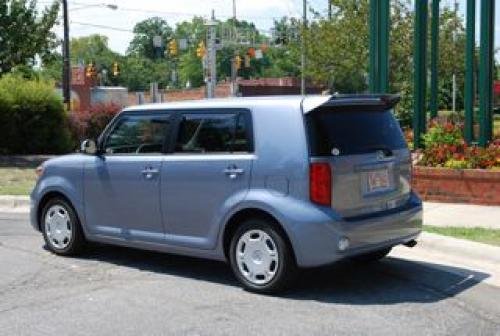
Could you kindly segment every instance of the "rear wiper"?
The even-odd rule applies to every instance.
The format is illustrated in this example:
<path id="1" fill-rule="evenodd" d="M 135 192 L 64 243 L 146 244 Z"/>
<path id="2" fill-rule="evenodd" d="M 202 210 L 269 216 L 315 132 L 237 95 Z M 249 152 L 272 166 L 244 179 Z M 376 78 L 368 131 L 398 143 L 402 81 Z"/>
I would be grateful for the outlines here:
<path id="1" fill-rule="evenodd" d="M 393 150 L 390 148 L 386 146 L 382 145 L 373 145 L 375 146 L 370 146 L 366 148 L 367 150 L 374 151 L 381 151 L 383 152 L 385 157 L 389 157 L 393 156 Z"/>

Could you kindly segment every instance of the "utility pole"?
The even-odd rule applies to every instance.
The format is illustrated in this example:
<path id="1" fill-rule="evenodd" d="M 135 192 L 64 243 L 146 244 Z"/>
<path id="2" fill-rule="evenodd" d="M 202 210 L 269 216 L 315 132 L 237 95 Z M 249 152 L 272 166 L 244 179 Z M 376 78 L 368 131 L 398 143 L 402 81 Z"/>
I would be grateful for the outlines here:
<path id="1" fill-rule="evenodd" d="M 63 101 L 66 108 L 69 111 L 71 107 L 71 92 L 70 88 L 71 76 L 70 60 L 69 35 L 69 30 L 68 9 L 67 0 L 62 0 L 63 10 L 64 29 L 63 52 L 63 68 L 62 81 Z"/>
<path id="2" fill-rule="evenodd" d="M 207 78 L 207 98 L 214 98 L 217 79 L 216 68 L 216 29 L 215 14 L 213 9 L 212 14 L 211 20 L 207 24 L 208 29 L 207 30 L 207 64 L 208 75 Z"/>
<path id="3" fill-rule="evenodd" d="M 303 18 L 302 27 L 301 50 L 301 94 L 304 95 L 306 94 L 306 81 L 305 77 L 306 61 L 306 40 L 305 40 L 307 25 L 307 0 L 303 0 Z"/>
<path id="4" fill-rule="evenodd" d="M 328 0 L 328 19 L 331 20 L 332 18 L 332 7 L 331 0 Z"/>

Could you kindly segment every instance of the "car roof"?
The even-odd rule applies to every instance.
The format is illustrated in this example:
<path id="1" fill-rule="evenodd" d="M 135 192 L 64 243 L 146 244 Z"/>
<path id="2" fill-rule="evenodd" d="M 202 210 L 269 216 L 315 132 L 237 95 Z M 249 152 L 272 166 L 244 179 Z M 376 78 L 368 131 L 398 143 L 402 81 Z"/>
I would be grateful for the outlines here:
<path id="1" fill-rule="evenodd" d="M 299 95 L 277 96 L 243 97 L 236 97 L 194 100 L 179 101 L 162 103 L 148 104 L 133 106 L 125 108 L 123 112 L 130 112 L 187 109 L 218 108 L 247 108 L 251 109 L 257 107 L 287 107 L 294 111 L 300 110 L 305 114 L 323 105 L 328 107 L 357 106 L 379 106 L 383 108 L 390 108 L 399 101 L 399 96 L 395 95 L 365 94 L 356 94 L 352 95 L 309 95 L 305 96 Z"/>
<path id="2" fill-rule="evenodd" d="M 271 96 L 249 97 L 235 97 L 225 98 L 205 99 L 180 101 L 161 103 L 147 104 L 128 107 L 124 109 L 124 112 L 143 111 L 166 110 L 187 109 L 210 108 L 251 108 L 259 106 L 273 106 L 294 107 L 296 110 L 300 108 L 304 100 L 309 100 L 310 98 L 317 97 L 322 101 L 327 101 L 330 96 L 309 96 L 305 97 L 300 95 L 291 95 L 287 96 Z"/>

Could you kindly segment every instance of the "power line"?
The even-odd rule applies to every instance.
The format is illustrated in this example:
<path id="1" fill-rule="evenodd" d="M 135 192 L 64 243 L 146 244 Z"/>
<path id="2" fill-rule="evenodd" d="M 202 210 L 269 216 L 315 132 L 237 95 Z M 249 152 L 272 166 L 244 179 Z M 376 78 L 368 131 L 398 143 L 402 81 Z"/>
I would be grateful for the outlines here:
<path id="1" fill-rule="evenodd" d="M 117 11 L 135 12 L 147 14 L 152 14 L 170 16 L 184 16 L 188 17 L 199 16 L 208 18 L 208 14 L 203 14 L 192 12 L 165 11 L 159 10 L 152 10 L 140 8 L 118 6 Z M 244 19 L 251 20 L 276 20 L 282 17 L 268 16 L 245 16 L 239 15 L 239 17 Z M 219 14 L 216 16 L 223 18 L 232 18 L 234 14 Z M 71 2 L 71 4 L 76 5 L 94 5 L 92 2 L 92 4 L 77 2 Z M 95 3 L 95 5 L 99 5 L 99 3 Z"/>
<path id="2" fill-rule="evenodd" d="M 92 27 L 105 29 L 110 30 L 119 31 L 124 32 L 133 33 L 133 30 L 123 28 L 115 27 L 104 25 L 90 23 L 75 21 L 71 21 L 70 20 L 71 24 L 75 24 Z"/>

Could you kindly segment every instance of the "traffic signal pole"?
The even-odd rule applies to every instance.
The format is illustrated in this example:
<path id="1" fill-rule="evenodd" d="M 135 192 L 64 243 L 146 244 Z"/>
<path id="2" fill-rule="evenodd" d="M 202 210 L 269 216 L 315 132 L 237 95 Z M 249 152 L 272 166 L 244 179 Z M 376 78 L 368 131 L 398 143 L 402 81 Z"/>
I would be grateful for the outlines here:
<path id="1" fill-rule="evenodd" d="M 215 92 L 217 80 L 216 67 L 216 24 L 214 11 L 212 9 L 212 15 L 211 19 L 207 24 L 207 64 L 208 69 L 207 84 L 207 98 L 215 98 Z"/>

